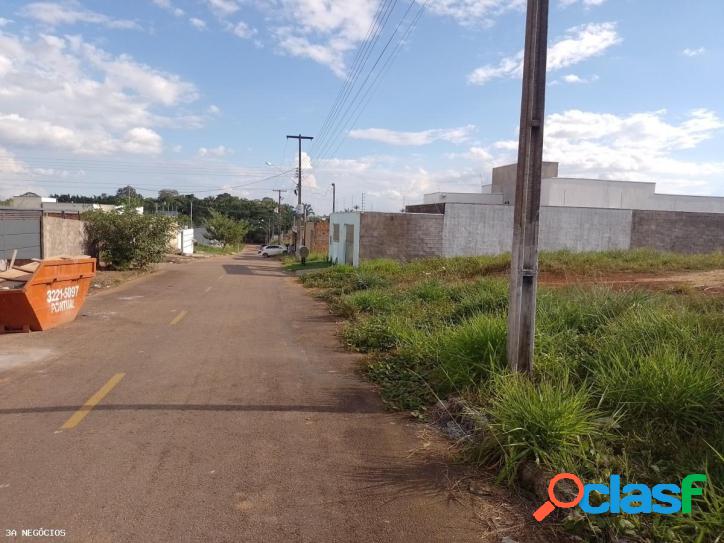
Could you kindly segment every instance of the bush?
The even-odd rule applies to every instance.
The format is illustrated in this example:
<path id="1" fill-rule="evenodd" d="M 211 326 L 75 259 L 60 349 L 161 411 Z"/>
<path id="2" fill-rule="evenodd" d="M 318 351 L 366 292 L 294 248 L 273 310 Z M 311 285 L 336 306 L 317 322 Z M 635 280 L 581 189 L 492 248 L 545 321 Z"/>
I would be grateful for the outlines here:
<path id="1" fill-rule="evenodd" d="M 243 240 L 250 228 L 249 224 L 244 221 L 238 221 L 211 209 L 211 217 L 206 221 L 207 235 L 208 238 L 219 242 L 225 247 L 232 245 L 239 245 Z"/>
<path id="2" fill-rule="evenodd" d="M 141 215 L 130 209 L 121 211 L 105 212 L 96 210 L 87 212 L 82 215 L 85 222 L 87 239 L 92 254 L 116 269 L 143 269 L 154 263 L 160 262 L 166 254 L 175 223 L 172 218 L 154 215 Z"/>

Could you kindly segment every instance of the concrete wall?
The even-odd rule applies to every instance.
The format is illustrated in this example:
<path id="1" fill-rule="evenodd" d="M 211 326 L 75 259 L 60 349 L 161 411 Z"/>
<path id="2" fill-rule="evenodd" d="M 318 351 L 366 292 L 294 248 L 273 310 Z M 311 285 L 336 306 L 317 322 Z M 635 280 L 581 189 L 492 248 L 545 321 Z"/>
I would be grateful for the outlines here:
<path id="1" fill-rule="evenodd" d="M 517 164 L 511 164 L 492 169 L 492 193 L 501 193 L 503 196 L 502 204 L 512 204 L 515 197 L 515 192 L 517 172 Z M 558 162 L 543 162 L 541 178 L 549 178 L 558 176 Z"/>
<path id="2" fill-rule="evenodd" d="M 65 255 L 70 256 L 87 254 L 85 227 L 85 223 L 78 219 L 77 214 L 71 218 L 63 218 L 45 215 L 43 218 L 42 227 L 42 237 L 43 257 L 46 258 Z"/>
<path id="3" fill-rule="evenodd" d="M 594 209 L 547 207 L 541 209 L 539 237 L 539 246 L 541 250 L 599 251 L 613 249 L 627 249 L 630 245 L 630 238 L 632 215 L 631 210 Z M 447 257 L 454 256 L 467 256 L 510 252 L 512 244 L 513 214 L 512 206 L 469 205 L 463 204 L 447 204 L 443 232 L 443 255 Z"/>
<path id="4" fill-rule="evenodd" d="M 697 253 L 719 251 L 724 251 L 724 214 L 718 213 L 696 213 L 661 211 L 651 211 L 633 210 L 631 241 L 631 248 L 647 247 L 662 250 L 686 253 Z"/>
<path id="5" fill-rule="evenodd" d="M 379 258 L 388 258 L 405 261 L 428 257 L 442 256 L 442 239 L 444 215 L 438 214 L 408 213 L 391 213 L 365 212 L 361 216 L 359 259 L 363 260 Z"/>
<path id="6" fill-rule="evenodd" d="M 406 206 L 405 211 L 408 213 L 423 213 L 444 214 L 445 210 L 445 203 L 433 203 L 431 204 L 415 204 Z"/>
<path id="7" fill-rule="evenodd" d="M 423 197 L 423 205 L 437 204 L 454 203 L 489 204 L 502 204 L 504 198 L 503 194 L 497 193 L 492 193 L 488 192 L 465 193 L 441 192 L 426 194 Z"/>
<path id="8" fill-rule="evenodd" d="M 347 229 L 349 225 L 354 228 L 354 244 L 352 258 L 352 262 L 354 266 L 359 265 L 359 249 L 360 245 L 359 241 L 360 233 L 360 213 L 356 212 L 341 212 L 330 215 L 330 229 L 329 256 L 332 262 L 343 264 L 346 260 L 346 251 L 345 242 L 347 235 Z M 339 225 L 339 240 L 335 241 L 333 238 L 335 224 Z"/>

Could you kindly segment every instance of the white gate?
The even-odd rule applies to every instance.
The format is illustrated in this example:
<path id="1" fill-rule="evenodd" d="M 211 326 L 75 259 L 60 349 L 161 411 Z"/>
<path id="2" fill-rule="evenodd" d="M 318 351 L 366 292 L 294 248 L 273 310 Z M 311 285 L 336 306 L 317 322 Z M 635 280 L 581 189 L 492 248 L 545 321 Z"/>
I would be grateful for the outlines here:
<path id="1" fill-rule="evenodd" d="M 177 248 L 182 254 L 186 255 L 190 255 L 194 253 L 193 237 L 194 231 L 191 227 L 188 229 L 180 229 L 177 234 Z"/>

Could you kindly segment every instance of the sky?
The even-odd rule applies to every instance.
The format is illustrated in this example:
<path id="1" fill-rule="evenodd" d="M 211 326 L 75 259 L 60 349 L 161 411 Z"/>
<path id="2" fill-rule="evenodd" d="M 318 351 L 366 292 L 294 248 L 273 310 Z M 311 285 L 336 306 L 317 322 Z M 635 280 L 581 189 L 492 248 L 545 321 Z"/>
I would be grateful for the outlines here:
<path id="1" fill-rule="evenodd" d="M 337 209 L 398 210 L 434 191 L 474 192 L 490 181 L 492 167 L 516 161 L 525 16 L 525 0 L 80 0 L 29 2 L 3 0 L 0 10 L 0 199 L 24 192 L 98 194 L 131 184 L 150 197 L 166 187 L 202 197 L 224 192 L 249 198 L 275 197 L 280 188 L 285 202 L 293 204 L 298 143 L 285 135 L 302 134 L 316 139 L 303 142 L 303 197 L 320 215 L 331 211 L 333 182 L 337 188 Z M 657 182 L 657 192 L 724 196 L 724 43 L 720 35 L 724 9 L 722 0 L 551 0 L 549 37 L 544 160 L 560 161 L 560 175 Z"/>

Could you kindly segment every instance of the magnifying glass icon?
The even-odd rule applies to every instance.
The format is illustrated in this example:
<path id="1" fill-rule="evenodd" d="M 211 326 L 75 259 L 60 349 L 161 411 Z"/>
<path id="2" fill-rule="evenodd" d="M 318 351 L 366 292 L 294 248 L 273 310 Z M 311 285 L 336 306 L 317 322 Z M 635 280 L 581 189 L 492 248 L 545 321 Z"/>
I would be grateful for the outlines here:
<path id="1" fill-rule="evenodd" d="M 555 510 L 556 507 L 564 509 L 575 507 L 582 500 L 584 492 L 584 487 L 580 478 L 575 475 L 568 473 L 559 473 L 550 480 L 548 487 L 548 495 L 549 499 L 532 514 L 539 523 Z M 570 480 L 577 486 L 578 491 L 576 496 L 573 500 L 566 502 L 558 500 L 555 494 L 555 487 L 558 482 L 565 479 Z"/>

